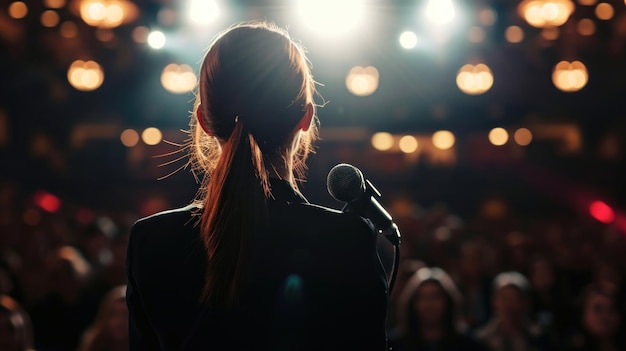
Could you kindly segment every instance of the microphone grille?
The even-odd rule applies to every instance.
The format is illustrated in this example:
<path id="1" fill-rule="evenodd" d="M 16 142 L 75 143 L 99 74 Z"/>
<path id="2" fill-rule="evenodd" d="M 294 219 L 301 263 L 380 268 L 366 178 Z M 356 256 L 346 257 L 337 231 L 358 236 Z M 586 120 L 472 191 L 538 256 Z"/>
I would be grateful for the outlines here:
<path id="1" fill-rule="evenodd" d="M 331 196 L 335 199 L 342 202 L 350 202 L 356 200 L 365 190 L 364 178 L 362 172 L 357 168 L 348 164 L 342 163 L 333 167 L 328 174 L 327 179 L 327 189 Z"/>

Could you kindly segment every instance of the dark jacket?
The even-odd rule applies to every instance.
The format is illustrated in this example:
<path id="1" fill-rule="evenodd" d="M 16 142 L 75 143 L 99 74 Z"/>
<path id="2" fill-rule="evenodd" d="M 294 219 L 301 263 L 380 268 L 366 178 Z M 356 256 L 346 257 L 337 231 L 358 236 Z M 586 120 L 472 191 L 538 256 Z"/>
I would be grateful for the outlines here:
<path id="1" fill-rule="evenodd" d="M 128 247 L 127 266 L 128 281 L 127 300 L 130 315 L 130 350 L 381 350 L 386 348 L 385 322 L 387 302 L 387 286 L 386 277 L 377 254 L 375 233 L 363 218 L 310 204 L 285 181 L 271 180 L 273 199 L 268 200 L 269 227 L 258 233 L 251 272 L 247 289 L 237 308 L 217 309 L 204 307 L 199 301 L 204 282 L 206 256 L 197 223 L 198 217 L 191 215 L 198 208 L 191 206 L 161 213 L 137 221 L 132 228 Z"/>

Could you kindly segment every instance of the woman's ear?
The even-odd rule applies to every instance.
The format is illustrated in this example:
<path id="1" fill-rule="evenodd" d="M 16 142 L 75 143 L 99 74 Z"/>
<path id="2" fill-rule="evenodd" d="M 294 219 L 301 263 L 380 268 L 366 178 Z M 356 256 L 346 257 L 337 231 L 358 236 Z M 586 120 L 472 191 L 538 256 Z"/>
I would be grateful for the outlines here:
<path id="1" fill-rule="evenodd" d="M 305 112 L 299 123 L 298 128 L 305 132 L 308 131 L 311 125 L 313 116 L 314 116 L 315 112 L 315 108 L 312 103 L 307 103 L 305 110 Z"/>
<path id="2" fill-rule="evenodd" d="M 195 111 L 195 115 L 199 124 L 204 132 L 209 136 L 213 136 L 213 134 L 209 129 L 207 126 L 206 121 L 203 117 L 204 117 L 201 111 L 201 104 L 199 104 L 196 109 Z"/>

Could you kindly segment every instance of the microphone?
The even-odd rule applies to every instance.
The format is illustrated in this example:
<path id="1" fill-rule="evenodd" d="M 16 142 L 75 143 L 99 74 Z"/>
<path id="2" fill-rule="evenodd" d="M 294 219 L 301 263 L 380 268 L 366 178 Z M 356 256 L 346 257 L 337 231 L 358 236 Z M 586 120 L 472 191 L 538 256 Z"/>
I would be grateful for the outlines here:
<path id="1" fill-rule="evenodd" d="M 369 180 L 365 179 L 362 173 L 358 168 L 348 164 L 343 163 L 337 165 L 330 170 L 327 177 L 327 187 L 328 191 L 333 198 L 341 202 L 347 202 L 343 212 L 355 212 L 361 216 L 370 220 L 375 226 L 379 230 L 383 232 L 393 226 L 392 217 L 383 207 L 376 198 L 382 195 Z"/>

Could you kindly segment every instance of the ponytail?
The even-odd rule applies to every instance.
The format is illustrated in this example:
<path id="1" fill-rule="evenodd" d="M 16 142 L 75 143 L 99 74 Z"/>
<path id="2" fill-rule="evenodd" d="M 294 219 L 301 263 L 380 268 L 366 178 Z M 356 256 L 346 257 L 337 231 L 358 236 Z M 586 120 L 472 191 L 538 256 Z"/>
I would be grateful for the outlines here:
<path id="1" fill-rule="evenodd" d="M 240 120 L 235 120 L 235 126 L 227 141 L 222 144 L 221 156 L 208 184 L 203 211 L 200 221 L 200 231 L 206 250 L 208 261 L 202 298 L 210 307 L 228 307 L 237 303 L 242 291 L 245 278 L 248 272 L 255 234 L 267 219 L 266 200 L 269 193 L 268 177 L 261 152 L 253 136 Z"/>

